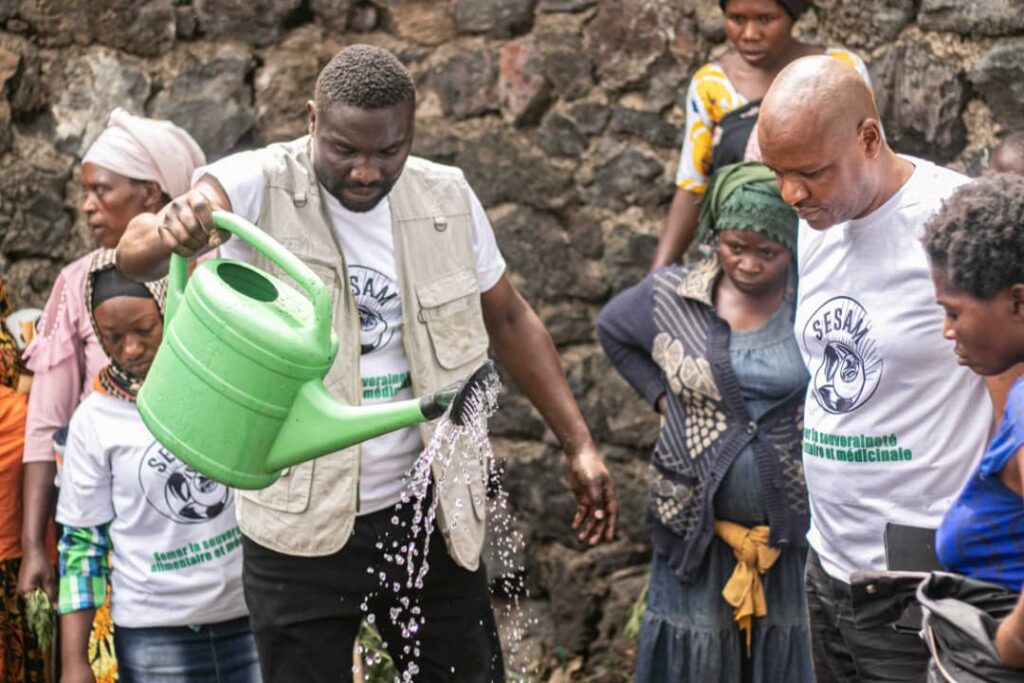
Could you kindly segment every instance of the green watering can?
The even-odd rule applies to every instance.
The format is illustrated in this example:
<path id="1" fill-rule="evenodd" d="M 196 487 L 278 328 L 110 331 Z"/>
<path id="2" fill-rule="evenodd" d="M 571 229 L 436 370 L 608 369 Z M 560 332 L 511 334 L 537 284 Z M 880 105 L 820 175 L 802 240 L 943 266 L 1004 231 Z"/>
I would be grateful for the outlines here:
<path id="1" fill-rule="evenodd" d="M 489 361 L 465 380 L 418 399 L 367 406 L 342 405 L 322 382 L 339 349 L 333 328 L 330 297 L 321 281 L 305 264 L 256 226 L 228 212 L 213 212 L 216 226 L 241 238 L 273 262 L 305 290 L 308 299 L 282 281 L 250 265 L 233 260 L 215 259 L 200 263 L 189 279 L 187 258 L 171 255 L 163 341 L 140 392 L 137 404 L 144 422 L 161 444 L 185 464 L 211 478 L 235 488 L 256 489 L 271 485 L 284 469 L 389 432 L 440 417 L 451 404 L 455 422 L 469 397 L 496 372 Z"/>

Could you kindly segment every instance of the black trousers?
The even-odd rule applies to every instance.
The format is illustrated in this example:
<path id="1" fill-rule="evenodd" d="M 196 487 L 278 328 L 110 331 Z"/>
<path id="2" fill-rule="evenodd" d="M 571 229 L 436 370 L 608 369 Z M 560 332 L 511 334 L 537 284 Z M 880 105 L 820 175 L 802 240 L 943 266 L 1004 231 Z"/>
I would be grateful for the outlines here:
<path id="1" fill-rule="evenodd" d="M 805 578 L 812 642 L 812 653 L 816 679 L 820 683 L 852 683 L 925 682 L 930 655 L 924 643 L 916 633 L 896 632 L 889 623 L 872 628 L 859 628 L 855 625 L 849 585 L 828 575 L 812 548 L 808 553 Z"/>
<path id="2" fill-rule="evenodd" d="M 370 614 L 399 671 L 415 671 L 412 680 L 427 682 L 503 683 L 504 666 L 483 564 L 474 573 L 457 566 L 449 556 L 441 532 L 435 528 L 427 556 L 429 566 L 422 589 L 407 589 L 407 569 L 383 557 L 407 543 L 413 507 L 408 504 L 357 517 L 352 535 L 343 548 L 332 556 L 298 557 L 272 551 L 243 536 L 244 586 L 265 683 L 310 683 L 352 681 L 353 647 L 361 621 Z M 402 634 L 414 617 L 419 630 Z M 397 624 L 392 616 L 399 609 Z M 397 515 L 400 525 L 392 523 Z"/>

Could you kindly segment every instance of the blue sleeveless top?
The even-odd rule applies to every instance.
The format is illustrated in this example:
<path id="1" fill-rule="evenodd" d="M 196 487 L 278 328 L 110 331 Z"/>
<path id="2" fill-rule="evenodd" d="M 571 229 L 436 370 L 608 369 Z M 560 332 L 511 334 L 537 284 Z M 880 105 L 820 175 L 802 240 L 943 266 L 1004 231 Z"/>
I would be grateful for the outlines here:
<path id="1" fill-rule="evenodd" d="M 1024 377 L 1015 382 L 1008 396 L 1006 409 L 996 435 L 956 501 L 947 512 L 936 534 L 936 551 L 941 562 L 949 571 L 1002 585 L 1013 591 L 1020 591 L 1024 582 L 1024 500 L 999 480 L 999 473 L 1024 443 Z"/>

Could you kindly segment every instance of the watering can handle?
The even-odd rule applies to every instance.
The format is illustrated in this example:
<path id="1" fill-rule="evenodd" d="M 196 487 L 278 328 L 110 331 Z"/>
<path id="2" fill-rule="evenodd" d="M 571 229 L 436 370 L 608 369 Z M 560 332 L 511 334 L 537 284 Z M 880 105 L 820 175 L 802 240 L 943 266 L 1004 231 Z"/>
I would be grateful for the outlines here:
<path id="1" fill-rule="evenodd" d="M 213 219 L 217 228 L 234 234 L 278 266 L 297 283 L 309 296 L 314 309 L 313 331 L 317 338 L 327 343 L 332 325 L 331 302 L 323 282 L 306 264 L 261 229 L 237 215 L 224 211 L 213 211 Z M 169 265 L 168 288 L 165 310 L 166 323 L 171 320 L 184 292 L 188 277 L 188 259 L 172 253 Z"/>

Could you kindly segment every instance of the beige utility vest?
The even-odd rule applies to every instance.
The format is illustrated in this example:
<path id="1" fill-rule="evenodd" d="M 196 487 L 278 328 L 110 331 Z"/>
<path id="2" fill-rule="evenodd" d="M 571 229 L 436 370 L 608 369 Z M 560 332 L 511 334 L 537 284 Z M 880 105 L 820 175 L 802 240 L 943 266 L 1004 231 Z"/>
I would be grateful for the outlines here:
<path id="1" fill-rule="evenodd" d="M 411 156 L 389 195 L 397 277 L 400 289 L 403 319 L 402 339 L 415 395 L 425 394 L 464 377 L 486 359 L 489 342 L 483 320 L 474 249 L 468 184 L 459 170 Z M 331 225 L 312 163 L 312 139 L 308 136 L 268 147 L 264 159 L 265 190 L 258 225 L 304 262 L 320 277 L 331 293 L 339 353 L 324 382 L 333 395 L 348 405 L 361 403 L 360 348 L 360 321 L 344 257 Z M 276 483 L 259 491 L 239 491 L 237 511 L 240 528 L 246 536 L 275 551 L 298 556 L 318 556 L 338 552 L 350 536 L 357 513 L 361 446 L 355 446 L 287 469 Z M 438 521 L 453 559 L 469 570 L 477 568 L 484 536 L 486 466 L 478 450 L 464 443 L 444 476 L 434 467 L 435 495 L 439 497 Z M 253 264 L 287 281 L 287 275 L 259 254 Z M 429 442 L 432 426 L 420 427 L 424 444 Z"/>

